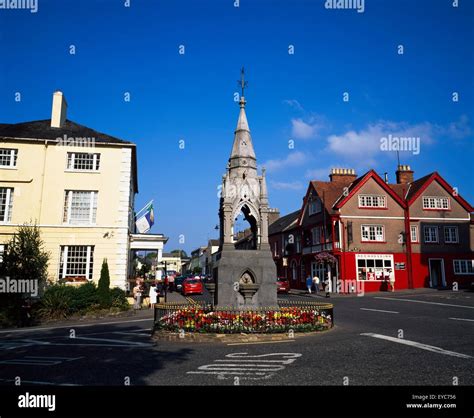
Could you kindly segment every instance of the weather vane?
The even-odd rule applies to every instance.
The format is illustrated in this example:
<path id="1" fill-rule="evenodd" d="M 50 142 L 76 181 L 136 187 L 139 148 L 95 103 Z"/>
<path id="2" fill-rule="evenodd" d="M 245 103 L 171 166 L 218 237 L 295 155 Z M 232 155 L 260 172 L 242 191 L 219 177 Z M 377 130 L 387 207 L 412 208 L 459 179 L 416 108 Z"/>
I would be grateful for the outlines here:
<path id="1" fill-rule="evenodd" d="M 245 72 L 244 67 L 242 67 L 241 70 L 241 79 L 237 82 L 240 87 L 242 92 L 241 97 L 244 97 L 244 89 L 247 87 L 248 83 L 244 78 Z"/>

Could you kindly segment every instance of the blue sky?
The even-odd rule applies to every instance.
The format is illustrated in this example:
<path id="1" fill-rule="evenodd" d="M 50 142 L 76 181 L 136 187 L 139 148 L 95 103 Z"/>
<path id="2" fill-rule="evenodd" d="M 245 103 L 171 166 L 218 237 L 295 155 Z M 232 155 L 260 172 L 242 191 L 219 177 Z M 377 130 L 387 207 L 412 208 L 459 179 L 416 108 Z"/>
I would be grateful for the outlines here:
<path id="1" fill-rule="evenodd" d="M 402 163 L 411 164 L 417 178 L 436 170 L 469 201 L 474 205 L 473 165 L 474 77 L 472 41 L 474 37 L 474 2 L 459 0 L 459 8 L 452 7 L 452 0 L 365 0 L 365 11 L 325 9 L 325 0 L 240 0 L 240 7 L 234 7 L 234 0 L 131 0 L 130 7 L 124 7 L 125 0 L 38 0 L 38 13 L 22 10 L 0 10 L 0 122 L 9 123 L 50 118 L 52 91 L 59 89 L 67 95 L 69 119 L 138 144 L 139 190 L 136 200 L 137 209 L 154 198 L 156 223 L 152 231 L 166 234 L 170 238 L 166 249 L 182 248 L 189 251 L 216 235 L 218 205 L 217 190 L 230 153 L 239 107 L 234 101 L 240 67 L 245 65 L 249 84 L 246 94 L 248 119 L 259 164 L 266 166 L 271 206 L 280 208 L 282 215 L 299 208 L 309 179 L 326 179 L 331 167 L 355 168 L 359 175 L 371 168 L 395 181 L 396 153 L 380 151 L 380 138 L 391 135 L 420 137 L 420 153 L 401 153 Z M 459 102 L 452 102 L 452 92 L 459 92 Z M 15 92 L 21 92 L 21 102 L 15 102 Z M 349 92 L 349 102 L 343 102 L 343 92 Z M 124 101 L 125 92 L 130 92 L 131 102 Z M 179 45 L 185 45 L 185 54 L 179 54 Z M 185 149 L 180 149 L 179 140 L 185 140 Z M 75 45 L 75 55 L 70 54 L 70 45 Z M 398 45 L 403 45 L 403 55 L 398 54 Z M 289 54 L 289 45 L 294 45 L 294 54 Z M 289 140 L 294 140 L 294 149 L 289 149 Z M 184 235 L 185 243 L 178 243 L 179 236 Z"/>

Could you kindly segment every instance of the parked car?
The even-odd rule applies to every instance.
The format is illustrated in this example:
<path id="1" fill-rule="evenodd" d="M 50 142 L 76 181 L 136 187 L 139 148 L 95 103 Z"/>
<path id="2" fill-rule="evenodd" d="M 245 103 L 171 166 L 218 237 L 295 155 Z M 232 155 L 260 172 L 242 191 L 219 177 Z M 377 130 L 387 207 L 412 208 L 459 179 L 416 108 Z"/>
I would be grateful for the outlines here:
<path id="1" fill-rule="evenodd" d="M 201 280 L 193 278 L 189 278 L 185 280 L 184 281 L 182 285 L 182 292 L 183 296 L 185 296 L 191 294 L 198 294 L 202 295 L 203 293 L 203 285 Z"/>
<path id="2" fill-rule="evenodd" d="M 288 279 L 280 277 L 281 278 L 277 278 L 276 285 L 277 283 L 277 292 L 280 293 L 288 293 L 290 289 L 290 284 Z"/>

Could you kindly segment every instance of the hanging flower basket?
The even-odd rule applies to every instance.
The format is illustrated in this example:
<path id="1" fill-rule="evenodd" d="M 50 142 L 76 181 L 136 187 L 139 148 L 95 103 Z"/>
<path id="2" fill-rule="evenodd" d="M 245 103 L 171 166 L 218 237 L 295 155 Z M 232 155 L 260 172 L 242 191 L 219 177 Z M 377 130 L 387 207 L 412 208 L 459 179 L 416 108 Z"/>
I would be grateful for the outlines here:
<path id="1" fill-rule="evenodd" d="M 322 252 L 315 255 L 315 258 L 316 262 L 323 264 L 328 263 L 326 264 L 335 265 L 337 261 L 337 259 L 333 255 L 327 252 Z"/>

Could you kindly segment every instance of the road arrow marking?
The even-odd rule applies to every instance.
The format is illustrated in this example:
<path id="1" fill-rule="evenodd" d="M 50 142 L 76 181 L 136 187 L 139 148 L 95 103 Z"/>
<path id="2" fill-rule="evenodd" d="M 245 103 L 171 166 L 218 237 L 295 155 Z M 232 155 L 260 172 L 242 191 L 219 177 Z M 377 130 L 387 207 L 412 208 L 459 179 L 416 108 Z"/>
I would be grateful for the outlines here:
<path id="1" fill-rule="evenodd" d="M 473 357 L 468 355 L 446 350 L 438 347 L 424 344 L 413 341 L 402 339 L 404 338 L 397 338 L 380 334 L 372 333 L 363 333 L 359 335 L 362 335 L 385 340 L 414 347 L 434 352 L 440 354 L 449 355 L 455 357 L 463 358 L 468 359 Z"/>

